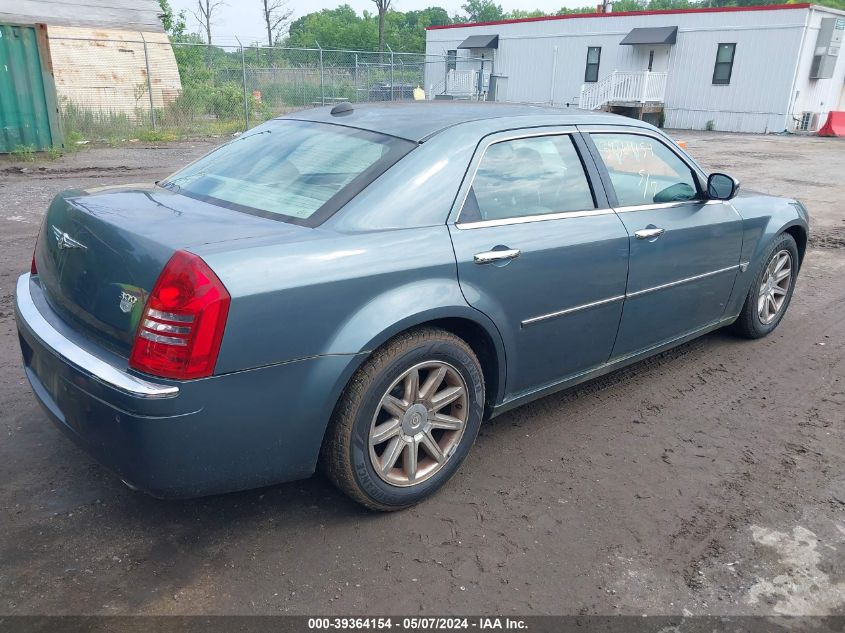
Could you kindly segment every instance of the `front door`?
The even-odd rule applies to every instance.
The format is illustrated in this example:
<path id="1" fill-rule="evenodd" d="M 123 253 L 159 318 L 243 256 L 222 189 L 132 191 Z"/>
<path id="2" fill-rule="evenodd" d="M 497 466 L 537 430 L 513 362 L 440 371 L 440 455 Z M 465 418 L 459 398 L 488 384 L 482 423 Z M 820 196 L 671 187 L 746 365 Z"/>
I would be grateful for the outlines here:
<path id="1" fill-rule="evenodd" d="M 449 226 L 457 260 L 459 281 L 467 301 L 494 321 L 505 343 L 508 367 L 506 394 L 511 396 L 531 391 L 606 362 L 610 356 L 622 309 L 628 261 L 628 235 L 618 216 L 608 207 L 594 164 L 588 157 L 585 168 L 586 145 L 573 129 L 557 128 L 547 131 L 512 132 L 489 137 L 481 146 L 469 170 L 475 176 L 465 183 L 458 197 L 462 202 L 457 222 Z"/>
<path id="2" fill-rule="evenodd" d="M 670 46 L 666 45 L 641 45 L 636 47 L 638 56 L 640 60 L 640 65 L 642 69 L 652 72 L 667 72 L 669 64 Z"/>
<path id="3" fill-rule="evenodd" d="M 625 302 L 619 332 L 613 352 L 613 358 L 625 357 L 676 339 L 720 321 L 730 295 L 739 267 L 742 242 L 742 220 L 729 202 L 707 200 L 695 170 L 664 140 L 645 131 L 620 133 L 607 131 L 590 133 L 612 187 L 616 209 L 630 236 L 630 264 Z"/>

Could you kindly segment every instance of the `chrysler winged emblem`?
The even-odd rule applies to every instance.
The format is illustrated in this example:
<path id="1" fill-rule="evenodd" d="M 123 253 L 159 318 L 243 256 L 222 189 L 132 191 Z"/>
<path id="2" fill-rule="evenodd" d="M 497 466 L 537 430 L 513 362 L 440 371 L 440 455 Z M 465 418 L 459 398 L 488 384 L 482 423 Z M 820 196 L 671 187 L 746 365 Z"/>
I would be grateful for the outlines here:
<path id="1" fill-rule="evenodd" d="M 52 232 L 57 242 L 57 246 L 59 250 L 72 249 L 80 249 L 87 250 L 87 247 L 81 243 L 73 239 L 66 233 L 57 228 L 55 225 L 51 225 Z"/>

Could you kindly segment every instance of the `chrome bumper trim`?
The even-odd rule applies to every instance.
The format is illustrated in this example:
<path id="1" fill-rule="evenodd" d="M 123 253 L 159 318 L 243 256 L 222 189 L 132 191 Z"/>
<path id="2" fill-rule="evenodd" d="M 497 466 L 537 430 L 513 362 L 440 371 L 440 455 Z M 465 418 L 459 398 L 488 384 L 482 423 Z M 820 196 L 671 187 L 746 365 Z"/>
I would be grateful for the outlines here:
<path id="1" fill-rule="evenodd" d="M 81 348 L 55 329 L 39 312 L 32 298 L 30 290 L 31 274 L 27 273 L 18 278 L 16 290 L 16 304 L 18 313 L 31 333 L 36 337 L 57 357 L 98 382 L 132 396 L 144 398 L 168 398 L 178 395 L 179 387 L 152 383 L 124 372 Z"/>

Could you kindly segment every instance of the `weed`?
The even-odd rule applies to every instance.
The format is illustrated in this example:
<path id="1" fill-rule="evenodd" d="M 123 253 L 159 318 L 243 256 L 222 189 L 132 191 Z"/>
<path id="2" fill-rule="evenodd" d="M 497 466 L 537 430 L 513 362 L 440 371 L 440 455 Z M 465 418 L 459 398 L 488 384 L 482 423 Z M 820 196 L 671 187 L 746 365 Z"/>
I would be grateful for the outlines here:
<path id="1" fill-rule="evenodd" d="M 13 161 L 24 162 L 35 162 L 35 154 L 36 148 L 32 145 L 17 145 L 11 150 L 10 155 Z"/>
<path id="2" fill-rule="evenodd" d="M 149 142 L 170 142 L 178 140 L 179 136 L 175 131 L 169 130 L 144 130 L 137 135 L 137 138 L 142 141 Z"/>

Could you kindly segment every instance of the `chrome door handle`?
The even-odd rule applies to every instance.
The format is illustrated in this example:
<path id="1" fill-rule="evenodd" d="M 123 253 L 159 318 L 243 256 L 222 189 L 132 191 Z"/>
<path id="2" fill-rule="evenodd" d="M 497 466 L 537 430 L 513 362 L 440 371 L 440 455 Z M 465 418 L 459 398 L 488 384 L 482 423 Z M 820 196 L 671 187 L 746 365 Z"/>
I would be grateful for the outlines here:
<path id="1" fill-rule="evenodd" d="M 509 249 L 505 250 L 496 250 L 479 253 L 474 255 L 474 262 L 477 264 L 485 264 L 499 261 L 515 259 L 520 255 L 520 250 L 516 249 Z"/>
<path id="2" fill-rule="evenodd" d="M 642 240 L 647 239 L 651 239 L 659 237 L 666 232 L 664 228 L 649 228 L 638 230 L 635 233 L 636 238 Z"/>

